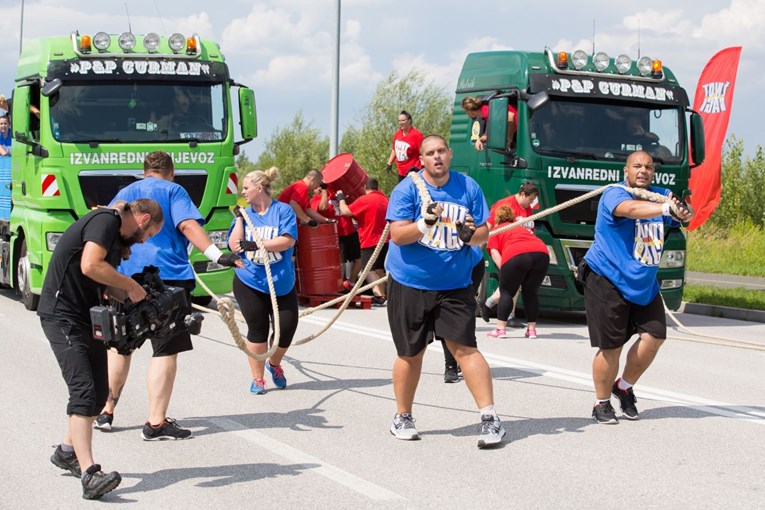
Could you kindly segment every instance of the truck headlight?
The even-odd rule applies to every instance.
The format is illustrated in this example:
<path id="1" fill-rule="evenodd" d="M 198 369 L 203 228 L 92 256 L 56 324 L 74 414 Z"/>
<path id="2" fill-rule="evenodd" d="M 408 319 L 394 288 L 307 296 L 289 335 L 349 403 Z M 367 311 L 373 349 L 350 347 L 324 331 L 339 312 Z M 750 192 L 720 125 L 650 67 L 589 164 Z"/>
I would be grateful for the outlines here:
<path id="1" fill-rule="evenodd" d="M 46 235 L 46 244 L 48 251 L 53 252 L 55 248 L 63 233 L 59 232 L 47 232 Z"/>
<path id="2" fill-rule="evenodd" d="M 685 250 L 667 250 L 663 252 L 659 267 L 662 268 L 674 268 L 683 267 L 685 262 Z"/>
<path id="3" fill-rule="evenodd" d="M 682 287 L 683 283 L 683 279 L 672 279 L 668 280 L 661 280 L 661 289 L 666 290 L 678 288 Z"/>
<path id="4" fill-rule="evenodd" d="M 208 232 L 210 239 L 218 248 L 223 249 L 228 248 L 228 230 L 214 230 Z"/>

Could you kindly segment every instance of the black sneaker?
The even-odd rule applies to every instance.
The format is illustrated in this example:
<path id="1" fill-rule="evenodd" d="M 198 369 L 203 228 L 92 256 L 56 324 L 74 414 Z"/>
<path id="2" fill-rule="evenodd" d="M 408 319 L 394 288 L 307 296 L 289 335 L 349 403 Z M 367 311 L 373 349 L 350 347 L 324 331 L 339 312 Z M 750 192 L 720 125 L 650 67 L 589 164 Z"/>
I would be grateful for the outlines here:
<path id="1" fill-rule="evenodd" d="M 507 322 L 506 327 L 519 329 L 521 328 L 525 328 L 528 324 L 524 323 L 513 316 L 510 316 Z"/>
<path id="2" fill-rule="evenodd" d="M 96 418 L 94 422 L 94 427 L 103 430 L 111 430 L 114 417 L 113 413 L 104 412 L 104 413 L 99 414 Z"/>
<path id="3" fill-rule="evenodd" d="M 61 445 L 57 445 L 52 456 L 50 458 L 51 462 L 56 466 L 62 469 L 67 470 L 73 475 L 79 477 L 81 476 L 81 469 L 77 458 L 74 452 L 67 453 L 62 450 Z"/>
<path id="4" fill-rule="evenodd" d="M 485 300 L 481 300 L 479 304 L 481 319 L 482 317 L 483 321 L 489 323 L 490 321 L 490 312 L 489 308 L 486 304 Z"/>
<path id="5" fill-rule="evenodd" d="M 630 420 L 639 420 L 639 414 L 635 404 L 636 404 L 636 399 L 632 387 L 626 390 L 623 390 L 618 387 L 618 381 L 614 383 L 612 390 L 612 394 L 618 398 L 623 417 Z"/>
<path id="6" fill-rule="evenodd" d="M 614 409 L 609 401 L 599 403 L 593 407 L 592 416 L 595 421 L 600 424 L 617 424 L 618 420 L 616 417 Z"/>
<path id="7" fill-rule="evenodd" d="M 147 441 L 170 440 L 181 440 L 190 438 L 193 435 L 191 430 L 181 428 L 173 418 L 166 418 L 159 426 L 155 427 L 148 422 L 144 425 L 142 432 L 142 438 Z"/>
<path id="8" fill-rule="evenodd" d="M 387 300 L 385 297 L 379 296 L 373 296 L 372 300 L 371 301 L 372 306 L 380 307 L 385 305 Z"/>
<path id="9" fill-rule="evenodd" d="M 459 382 L 458 366 L 451 366 L 447 365 L 445 369 L 444 378 L 444 383 L 454 383 Z"/>
<path id="10" fill-rule="evenodd" d="M 86 472 L 81 478 L 83 489 L 83 498 L 91 500 L 100 498 L 117 487 L 121 482 L 121 477 L 118 472 L 102 473 L 100 464 L 94 464 L 88 468 Z"/>

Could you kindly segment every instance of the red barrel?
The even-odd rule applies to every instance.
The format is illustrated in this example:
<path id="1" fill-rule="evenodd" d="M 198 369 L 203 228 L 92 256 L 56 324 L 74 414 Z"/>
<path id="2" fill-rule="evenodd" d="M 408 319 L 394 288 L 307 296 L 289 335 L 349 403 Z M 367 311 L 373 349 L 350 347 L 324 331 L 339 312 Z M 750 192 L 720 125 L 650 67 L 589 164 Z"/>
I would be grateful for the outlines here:
<path id="1" fill-rule="evenodd" d="M 321 224 L 317 227 L 299 226 L 298 231 L 297 254 L 297 271 L 298 294 L 303 295 L 330 295 L 337 294 L 342 287 L 342 276 L 340 264 L 340 252 L 336 224 Z"/>
<path id="2" fill-rule="evenodd" d="M 347 197 L 346 203 L 350 203 L 357 198 L 365 194 L 365 186 L 368 176 L 364 169 L 358 164 L 350 153 L 341 153 L 336 156 L 326 163 L 322 170 L 323 179 L 330 191 L 334 191 L 342 190 Z"/>

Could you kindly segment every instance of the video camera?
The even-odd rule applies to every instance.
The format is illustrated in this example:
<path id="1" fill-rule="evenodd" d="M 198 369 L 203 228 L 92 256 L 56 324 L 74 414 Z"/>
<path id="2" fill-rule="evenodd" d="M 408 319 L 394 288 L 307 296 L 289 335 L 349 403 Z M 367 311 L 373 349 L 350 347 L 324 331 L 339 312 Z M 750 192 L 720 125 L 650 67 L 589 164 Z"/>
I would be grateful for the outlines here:
<path id="1" fill-rule="evenodd" d="M 146 299 L 137 303 L 121 303 L 114 301 L 108 306 L 95 306 L 90 309 L 93 337 L 106 343 L 108 347 L 115 347 L 118 353 L 126 355 L 141 346 L 147 338 L 169 336 L 184 318 L 183 327 L 187 328 L 191 334 L 199 334 L 203 317 L 200 313 L 193 313 L 186 317 L 189 307 L 185 289 L 179 287 L 165 286 L 160 277 L 158 268 L 154 266 L 146 266 L 143 271 L 132 276 L 147 292 Z"/>

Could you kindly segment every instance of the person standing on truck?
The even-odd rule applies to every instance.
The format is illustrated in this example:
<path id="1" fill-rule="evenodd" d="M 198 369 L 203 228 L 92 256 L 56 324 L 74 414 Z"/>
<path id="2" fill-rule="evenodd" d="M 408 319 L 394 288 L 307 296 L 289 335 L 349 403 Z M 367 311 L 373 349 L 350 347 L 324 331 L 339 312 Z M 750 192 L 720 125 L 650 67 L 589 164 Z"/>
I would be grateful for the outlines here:
<path id="1" fill-rule="evenodd" d="M 56 357 L 69 391 L 69 401 L 67 406 L 68 428 L 62 443 L 57 446 L 50 460 L 55 465 L 81 478 L 84 499 L 98 499 L 118 486 L 122 480 L 118 472 L 103 473 L 92 457 L 92 430 L 94 419 L 105 402 L 108 394 L 107 344 L 93 337 L 90 311 L 91 307 L 102 305 L 105 291 L 115 296 L 119 290 L 134 303 L 146 298 L 146 290 L 135 280 L 120 273 L 115 269 L 132 244 L 146 241 L 161 229 L 164 222 L 162 208 L 153 200 L 139 199 L 130 203 L 118 202 L 112 208 L 97 208 L 70 225 L 59 240 L 52 254 L 44 282 L 37 312 L 44 332 Z"/>
<path id="2" fill-rule="evenodd" d="M 0 156 L 10 156 L 11 152 L 12 138 L 10 130 L 10 119 L 8 115 L 0 116 Z"/>
<path id="3" fill-rule="evenodd" d="M 403 181 L 393 190 L 387 213 L 387 220 L 391 222 L 391 242 L 385 268 L 390 275 L 388 287 L 388 320 L 397 353 L 393 368 L 393 383 L 397 409 L 390 431 L 398 439 L 415 440 L 420 438 L 411 413 L 426 347 L 433 334 L 443 338 L 462 369 L 468 387 L 479 409 L 480 418 L 478 447 L 483 448 L 499 444 L 506 433 L 494 408 L 493 387 L 489 365 L 476 346 L 475 327 L 475 296 L 471 281 L 471 272 L 475 264 L 472 246 L 481 246 L 488 239 L 488 205 L 478 184 L 471 178 L 450 169 L 451 151 L 442 136 L 430 135 L 422 141 L 420 158 L 425 169 L 419 174 L 433 201 L 422 211 L 422 199 L 412 178 Z"/>
<path id="4" fill-rule="evenodd" d="M 643 189 L 673 198 L 671 202 L 657 203 L 637 198 L 623 188 L 611 187 L 604 192 L 599 202 L 595 228 L 595 240 L 578 267 L 578 277 L 584 286 L 588 328 L 591 345 L 598 349 L 592 367 L 596 398 L 592 413 L 593 420 L 602 424 L 617 424 L 618 420 L 610 401 L 611 393 L 618 398 L 624 418 L 631 420 L 639 419 L 633 387 L 652 362 L 666 337 L 666 318 L 657 280 L 657 273 L 663 249 L 665 227 L 689 222 L 694 212 L 683 202 L 676 199 L 668 189 L 651 186 L 654 175 L 653 158 L 646 151 L 636 151 L 628 156 L 624 170 L 626 187 Z M 639 336 L 629 351 L 621 378 L 615 381 L 618 374 L 622 349 L 635 332 Z"/>
<path id="5" fill-rule="evenodd" d="M 477 128 L 475 122 L 471 130 L 471 140 L 474 142 L 476 151 L 482 151 L 488 138 L 486 123 L 487 125 L 489 110 L 489 106 L 479 97 L 468 96 L 462 99 L 461 105 L 466 114 L 475 121 L 479 120 Z M 518 114 L 516 107 L 508 103 L 507 140 L 507 147 L 510 149 L 514 147 L 514 141 Z"/>
<path id="6" fill-rule="evenodd" d="M 310 208 L 310 197 L 314 189 L 319 188 L 323 183 L 323 177 L 320 171 L 313 169 L 307 172 L 303 179 L 294 182 L 285 188 L 278 197 L 278 201 L 290 205 L 293 209 L 300 224 L 313 227 L 323 223 L 332 223 L 332 220 L 323 216 L 316 211 Z"/>
<path id="7" fill-rule="evenodd" d="M 400 182 L 405 178 L 412 167 L 419 165 L 420 147 L 424 137 L 422 133 L 412 125 L 412 117 L 407 111 L 403 110 L 399 113 L 398 121 L 399 129 L 394 133 L 392 149 L 386 164 L 386 171 L 391 173 L 394 160 L 398 169 L 398 181 Z"/>
<path id="8" fill-rule="evenodd" d="M 152 198 L 160 204 L 167 220 L 158 234 L 148 242 L 134 249 L 131 258 L 120 265 L 119 269 L 123 274 L 130 275 L 141 272 L 148 265 L 156 266 L 164 285 L 180 287 L 186 290 L 189 309 L 182 313 L 174 331 L 167 337 L 155 337 L 151 339 L 153 353 L 148 372 L 148 418 L 143 427 L 141 436 L 146 441 L 187 439 L 192 435 L 191 430 L 181 428 L 167 413 L 176 375 L 178 354 L 193 349 L 191 337 L 183 319 L 190 311 L 190 294 L 195 286 L 194 275 L 188 256 L 189 242 L 213 262 L 228 267 L 243 264 L 234 253 L 224 253 L 212 242 L 203 228 L 204 220 L 185 188 L 174 182 L 174 167 L 172 157 L 167 152 L 157 151 L 147 154 L 144 160 L 143 178 L 120 190 L 114 200 L 130 200 L 137 196 Z M 98 429 L 111 430 L 115 410 L 129 373 L 132 356 L 109 350 L 109 397 L 95 423 Z"/>

